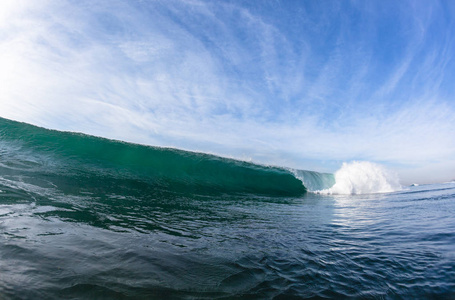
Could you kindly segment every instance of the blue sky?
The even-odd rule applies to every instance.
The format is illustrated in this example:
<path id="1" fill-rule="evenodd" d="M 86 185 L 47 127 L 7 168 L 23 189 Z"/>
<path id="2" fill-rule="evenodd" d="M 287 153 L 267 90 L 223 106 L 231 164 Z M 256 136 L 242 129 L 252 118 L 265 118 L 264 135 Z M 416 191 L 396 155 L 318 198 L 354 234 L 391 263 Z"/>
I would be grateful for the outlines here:
<path id="1" fill-rule="evenodd" d="M 179 1 L 60 1 L 31 1 L 2 0 L 0 7 L 0 116 L 55 129 L 75 131 L 134 142 L 206 152 L 263 163 L 323 171 L 335 171 L 344 161 L 365 160 L 380 163 L 397 172 L 405 182 L 427 182 L 451 180 L 455 178 L 455 6 L 453 1 L 214 1 L 183 0 Z"/>

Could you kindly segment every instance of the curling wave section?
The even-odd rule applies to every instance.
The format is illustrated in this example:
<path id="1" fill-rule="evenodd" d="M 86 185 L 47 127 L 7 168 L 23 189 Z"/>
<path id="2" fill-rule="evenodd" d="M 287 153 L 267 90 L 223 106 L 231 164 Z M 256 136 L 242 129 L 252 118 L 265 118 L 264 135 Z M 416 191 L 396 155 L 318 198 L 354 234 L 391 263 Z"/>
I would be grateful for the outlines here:
<path id="1" fill-rule="evenodd" d="M 63 190 L 72 190 L 76 187 L 81 191 L 111 187 L 117 189 L 122 188 L 131 189 L 160 190 L 180 194 L 238 194 L 245 193 L 259 195 L 284 196 L 300 196 L 308 190 L 292 171 L 278 167 L 265 166 L 211 155 L 168 148 L 153 147 L 117 141 L 76 133 L 51 130 L 0 118 L 0 141 L 1 169 L 3 174 L 22 174 L 35 178 L 44 178 Z M 77 179 L 77 185 L 71 184 Z"/>

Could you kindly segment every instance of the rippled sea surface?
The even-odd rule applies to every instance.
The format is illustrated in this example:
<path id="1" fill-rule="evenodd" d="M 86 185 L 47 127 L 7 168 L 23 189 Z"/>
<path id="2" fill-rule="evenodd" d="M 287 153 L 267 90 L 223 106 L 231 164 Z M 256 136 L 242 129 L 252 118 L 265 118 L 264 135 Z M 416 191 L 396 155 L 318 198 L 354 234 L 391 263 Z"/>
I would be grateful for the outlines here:
<path id="1" fill-rule="evenodd" d="M 141 193 L 108 193 L 60 191 L 50 184 L 12 176 L 2 176 L 0 183 L 0 299 L 270 299 L 341 298 L 411 299 L 420 298 L 455 299 L 455 184 L 423 185 L 388 194 L 332 196 L 307 193 L 297 198 L 279 198 L 248 195 L 190 196 L 148 190 L 140 186 Z"/>

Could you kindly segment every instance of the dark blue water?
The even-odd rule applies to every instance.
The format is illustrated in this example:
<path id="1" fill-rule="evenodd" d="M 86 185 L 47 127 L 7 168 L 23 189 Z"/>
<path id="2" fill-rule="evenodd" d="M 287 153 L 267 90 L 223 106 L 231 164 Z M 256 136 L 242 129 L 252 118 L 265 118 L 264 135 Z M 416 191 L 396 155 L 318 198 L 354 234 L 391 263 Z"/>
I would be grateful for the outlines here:
<path id="1" fill-rule="evenodd" d="M 165 199 L 148 199 L 122 195 L 64 194 L 52 187 L 2 177 L 0 183 L 0 299 L 302 299 L 306 298 L 435 299 L 455 299 L 455 184 L 424 185 L 389 194 L 327 196 L 308 193 L 298 198 L 257 197 L 250 195 L 199 196 L 165 195 Z"/>

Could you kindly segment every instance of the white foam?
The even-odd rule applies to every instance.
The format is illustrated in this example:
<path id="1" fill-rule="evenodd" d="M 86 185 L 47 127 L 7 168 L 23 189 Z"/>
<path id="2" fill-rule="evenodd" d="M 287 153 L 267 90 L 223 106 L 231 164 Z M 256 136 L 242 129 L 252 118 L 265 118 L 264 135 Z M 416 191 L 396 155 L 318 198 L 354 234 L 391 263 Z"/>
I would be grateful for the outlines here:
<path id="1" fill-rule="evenodd" d="M 354 161 L 349 163 L 343 163 L 342 167 L 334 174 L 336 183 L 331 188 L 319 191 L 316 193 L 325 194 L 360 194 L 383 193 L 391 192 L 401 190 L 401 186 L 399 183 L 398 176 L 394 173 L 375 163 L 363 161 Z"/>

